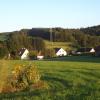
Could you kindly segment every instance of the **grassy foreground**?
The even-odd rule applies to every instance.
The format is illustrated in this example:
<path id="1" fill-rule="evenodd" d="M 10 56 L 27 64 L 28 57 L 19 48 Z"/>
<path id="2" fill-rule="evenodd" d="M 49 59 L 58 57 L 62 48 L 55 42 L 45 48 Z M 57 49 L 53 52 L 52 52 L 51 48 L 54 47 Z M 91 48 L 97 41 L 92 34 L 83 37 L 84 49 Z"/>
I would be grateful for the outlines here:
<path id="1" fill-rule="evenodd" d="M 0 94 L 0 100 L 100 100 L 100 58 L 88 57 L 65 57 L 67 58 L 55 59 L 55 61 L 22 61 L 18 60 L 14 61 L 0 61 L 0 62 L 4 64 L 0 66 L 0 87 L 3 83 L 4 85 L 5 78 L 14 67 L 14 66 L 22 64 L 28 65 L 26 64 L 33 64 L 37 66 L 42 76 L 41 79 L 48 83 L 49 87 L 48 89 L 33 90 L 29 91 L 25 91 L 14 93 L 4 94 Z M 9 67 L 6 67 L 7 66 Z"/>

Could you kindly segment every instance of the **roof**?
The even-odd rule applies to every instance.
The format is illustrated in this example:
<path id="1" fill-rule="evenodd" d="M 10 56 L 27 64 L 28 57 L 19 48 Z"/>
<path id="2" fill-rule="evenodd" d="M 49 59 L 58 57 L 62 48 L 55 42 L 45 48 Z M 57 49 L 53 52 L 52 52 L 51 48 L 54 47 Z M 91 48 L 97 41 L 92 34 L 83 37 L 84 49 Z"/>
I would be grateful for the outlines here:
<path id="1" fill-rule="evenodd" d="M 89 51 L 93 48 L 80 48 L 76 51 L 79 52 L 91 52 Z"/>
<path id="2" fill-rule="evenodd" d="M 19 51 L 19 56 L 22 56 L 26 49 L 27 48 L 21 48 Z"/>
<path id="3" fill-rule="evenodd" d="M 57 52 L 62 48 L 54 48 L 55 52 Z"/>
<path id="4" fill-rule="evenodd" d="M 43 56 L 43 53 L 41 51 L 36 55 L 39 56 Z"/>

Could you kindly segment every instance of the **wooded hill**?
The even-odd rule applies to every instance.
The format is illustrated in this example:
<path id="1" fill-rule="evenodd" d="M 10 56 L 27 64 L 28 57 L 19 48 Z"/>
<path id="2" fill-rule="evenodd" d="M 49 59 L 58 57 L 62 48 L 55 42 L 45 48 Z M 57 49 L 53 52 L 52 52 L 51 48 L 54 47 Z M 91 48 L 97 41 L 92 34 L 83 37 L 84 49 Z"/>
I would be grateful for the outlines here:
<path id="1" fill-rule="evenodd" d="M 24 47 L 29 49 L 30 50 L 35 50 L 39 52 L 40 51 L 45 51 L 45 50 L 47 46 L 45 45 L 45 41 L 43 40 L 50 41 L 50 28 L 33 28 L 31 29 L 23 29 L 19 31 L 9 32 L 1 33 L 0 36 L 0 48 L 5 48 L 5 51 L 16 54 L 20 48 Z M 96 26 L 90 27 L 87 28 L 75 29 L 70 29 L 56 28 L 52 28 L 52 42 L 56 42 L 56 45 L 58 41 L 59 42 L 70 43 L 70 47 L 72 48 L 89 47 L 95 47 L 99 45 L 100 45 L 100 25 Z M 4 52 L 4 50 L 1 51 Z M 67 44 L 66 47 L 67 49 Z"/>

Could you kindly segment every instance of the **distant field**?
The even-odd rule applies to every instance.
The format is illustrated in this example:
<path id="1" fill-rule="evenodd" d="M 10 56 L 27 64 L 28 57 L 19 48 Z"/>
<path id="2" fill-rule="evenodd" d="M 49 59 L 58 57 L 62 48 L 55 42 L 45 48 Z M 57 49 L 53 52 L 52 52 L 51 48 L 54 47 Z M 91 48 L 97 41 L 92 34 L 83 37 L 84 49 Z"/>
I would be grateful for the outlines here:
<path id="1" fill-rule="evenodd" d="M 37 66 L 42 76 L 41 79 L 48 83 L 49 87 L 49 89 L 38 90 L 26 91 L 16 93 L 6 94 L 0 94 L 0 100 L 4 99 L 5 100 L 100 100 L 100 58 L 92 57 L 87 57 L 83 56 L 81 57 L 76 56 L 74 57 L 64 57 L 53 59 L 51 59 L 55 61 L 22 61 L 18 60 L 12 61 L 0 61 L 0 62 L 4 64 L 5 62 L 5 65 L 1 65 L 0 68 L 1 66 L 0 74 L 2 77 L 0 77 L 0 81 L 2 81 L 6 78 L 3 78 L 6 77 L 6 73 L 9 74 L 12 69 L 13 69 L 15 65 L 26 64 L 33 64 Z M 4 66 L 7 65 L 8 67 Z M 4 77 L 3 76 L 4 74 Z"/>
<path id="2" fill-rule="evenodd" d="M 73 43 L 67 42 L 54 42 L 46 41 L 45 39 L 46 47 L 49 48 L 62 48 L 66 50 L 66 49 L 69 50 L 71 49 L 71 44 Z"/>
<path id="3" fill-rule="evenodd" d="M 7 40 L 8 36 L 8 35 L 4 33 L 5 34 L 0 34 L 0 41 L 4 41 Z"/>

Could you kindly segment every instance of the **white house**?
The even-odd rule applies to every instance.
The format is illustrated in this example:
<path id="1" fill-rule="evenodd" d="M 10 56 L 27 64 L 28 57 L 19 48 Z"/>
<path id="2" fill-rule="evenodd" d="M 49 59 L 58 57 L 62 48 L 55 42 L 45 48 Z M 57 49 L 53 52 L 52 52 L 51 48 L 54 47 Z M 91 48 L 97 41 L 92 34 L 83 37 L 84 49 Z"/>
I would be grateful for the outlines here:
<path id="1" fill-rule="evenodd" d="M 37 56 L 38 61 L 39 60 L 41 60 L 45 57 L 41 55 L 42 56 Z"/>
<path id="2" fill-rule="evenodd" d="M 42 53 L 40 52 L 42 51 L 40 51 L 37 56 L 37 57 L 38 60 L 42 60 L 44 57 Z"/>
<path id="3" fill-rule="evenodd" d="M 95 52 L 95 49 L 93 48 L 91 48 L 90 52 L 93 53 Z"/>
<path id="4" fill-rule="evenodd" d="M 20 56 L 22 60 L 26 60 L 29 59 L 29 52 L 26 48 L 22 48 L 19 52 L 19 56 Z"/>
<path id="5" fill-rule="evenodd" d="M 62 48 L 55 48 L 56 57 L 57 56 L 66 56 L 67 54 L 67 52 Z"/>
<path id="6" fill-rule="evenodd" d="M 93 48 L 81 48 L 76 51 L 78 53 L 76 54 L 88 53 L 95 53 L 95 49 Z"/>

